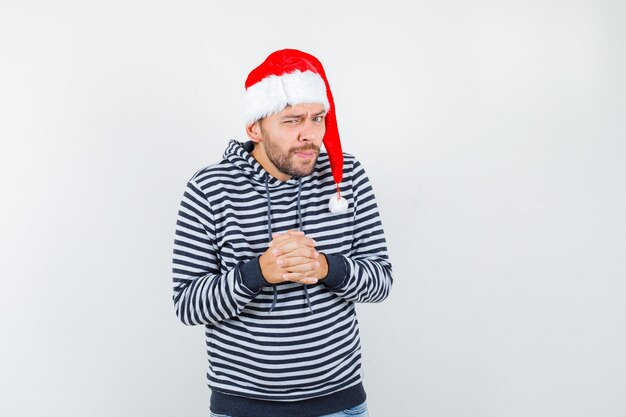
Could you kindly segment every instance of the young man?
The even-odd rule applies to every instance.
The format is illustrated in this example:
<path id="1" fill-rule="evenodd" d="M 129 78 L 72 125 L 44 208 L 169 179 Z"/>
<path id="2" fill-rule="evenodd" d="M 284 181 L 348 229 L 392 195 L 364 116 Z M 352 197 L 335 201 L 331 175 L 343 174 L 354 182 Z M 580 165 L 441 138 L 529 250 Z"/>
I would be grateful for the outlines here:
<path id="1" fill-rule="evenodd" d="M 360 344 L 355 302 L 380 302 L 388 296 L 392 283 L 392 269 L 374 194 L 362 165 L 351 155 L 341 150 L 332 95 L 321 63 L 310 54 L 289 49 L 274 52 L 247 77 L 245 98 L 248 142 L 229 141 L 222 160 L 196 172 L 187 184 L 178 214 L 173 262 L 174 302 L 177 316 L 187 325 L 205 325 L 209 368 L 207 376 L 211 394 L 211 415 L 239 417 L 269 417 L 368 416 L 362 380 Z"/>

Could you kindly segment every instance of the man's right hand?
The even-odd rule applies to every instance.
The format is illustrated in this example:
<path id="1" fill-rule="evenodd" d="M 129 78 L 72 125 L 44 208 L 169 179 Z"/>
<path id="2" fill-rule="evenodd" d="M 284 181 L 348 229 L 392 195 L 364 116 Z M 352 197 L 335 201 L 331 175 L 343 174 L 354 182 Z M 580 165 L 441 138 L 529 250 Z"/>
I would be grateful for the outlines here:
<path id="1" fill-rule="evenodd" d="M 273 234 L 273 239 L 265 253 L 261 255 L 259 261 L 262 273 L 266 281 L 271 284 L 276 284 L 289 281 L 296 282 L 303 284 L 316 284 L 319 279 L 305 274 L 309 273 L 314 274 L 320 268 L 320 264 L 317 259 L 320 254 L 314 249 L 315 241 L 305 236 L 304 232 L 296 230 L 291 230 L 282 234 Z M 291 272 L 301 272 L 300 278 L 295 279 L 291 278 L 286 269 L 288 267 Z"/>

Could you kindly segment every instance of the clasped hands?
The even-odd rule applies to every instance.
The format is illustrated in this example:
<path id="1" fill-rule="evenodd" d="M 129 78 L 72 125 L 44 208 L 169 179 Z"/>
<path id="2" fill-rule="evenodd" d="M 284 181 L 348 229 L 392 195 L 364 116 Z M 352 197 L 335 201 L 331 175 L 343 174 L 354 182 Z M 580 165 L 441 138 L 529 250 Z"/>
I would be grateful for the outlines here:
<path id="1" fill-rule="evenodd" d="M 270 243 L 268 249 L 260 256 L 259 261 L 262 273 L 266 281 L 271 284 L 276 284 L 284 282 L 295 282 L 308 285 L 316 283 L 328 275 L 328 264 L 325 256 L 315 250 L 315 241 L 304 234 L 304 232 L 292 229 L 284 233 L 276 233 L 272 234 L 273 239 Z"/>

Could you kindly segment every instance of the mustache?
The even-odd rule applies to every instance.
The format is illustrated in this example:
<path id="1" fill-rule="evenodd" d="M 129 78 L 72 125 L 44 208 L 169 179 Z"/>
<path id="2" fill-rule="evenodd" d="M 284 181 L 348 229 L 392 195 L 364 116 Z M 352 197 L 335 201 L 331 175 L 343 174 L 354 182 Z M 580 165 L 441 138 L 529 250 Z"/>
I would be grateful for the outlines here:
<path id="1" fill-rule="evenodd" d="M 297 149 L 292 150 L 292 152 L 299 152 L 314 151 L 315 153 L 319 153 L 320 148 L 319 148 L 314 145 L 310 145 L 312 146 L 309 146 Z"/>

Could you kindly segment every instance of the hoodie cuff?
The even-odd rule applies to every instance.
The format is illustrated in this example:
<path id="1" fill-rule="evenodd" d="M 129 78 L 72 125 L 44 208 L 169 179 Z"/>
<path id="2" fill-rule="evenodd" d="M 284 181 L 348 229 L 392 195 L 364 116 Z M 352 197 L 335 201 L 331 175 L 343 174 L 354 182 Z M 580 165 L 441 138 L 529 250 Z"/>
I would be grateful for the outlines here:
<path id="1" fill-rule="evenodd" d="M 347 266 L 343 258 L 344 257 L 340 255 L 322 254 L 326 257 L 328 265 L 328 273 L 326 277 L 321 281 L 324 285 L 330 289 L 334 289 L 338 288 L 342 286 L 346 280 L 348 271 Z"/>
<path id="2" fill-rule="evenodd" d="M 260 292 L 263 287 L 270 284 L 265 280 L 260 267 L 259 256 L 244 263 L 241 267 L 241 275 L 244 286 L 254 293 Z"/>

